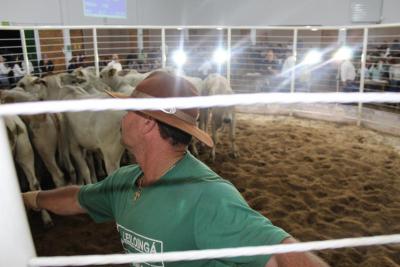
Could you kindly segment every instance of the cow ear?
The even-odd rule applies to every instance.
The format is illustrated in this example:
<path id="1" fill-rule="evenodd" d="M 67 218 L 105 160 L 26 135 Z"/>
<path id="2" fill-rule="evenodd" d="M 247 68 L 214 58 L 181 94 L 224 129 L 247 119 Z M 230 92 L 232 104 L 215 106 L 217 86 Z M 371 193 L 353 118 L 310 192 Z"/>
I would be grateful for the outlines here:
<path id="1" fill-rule="evenodd" d="M 46 81 L 42 79 L 38 78 L 39 79 L 35 79 L 33 83 L 36 85 L 36 84 L 40 85 L 44 85 L 44 86 L 48 87 L 48 85 Z"/>
<path id="2" fill-rule="evenodd" d="M 111 68 L 108 73 L 109 77 L 111 77 L 115 75 L 117 71 L 116 69 L 112 68 Z"/>

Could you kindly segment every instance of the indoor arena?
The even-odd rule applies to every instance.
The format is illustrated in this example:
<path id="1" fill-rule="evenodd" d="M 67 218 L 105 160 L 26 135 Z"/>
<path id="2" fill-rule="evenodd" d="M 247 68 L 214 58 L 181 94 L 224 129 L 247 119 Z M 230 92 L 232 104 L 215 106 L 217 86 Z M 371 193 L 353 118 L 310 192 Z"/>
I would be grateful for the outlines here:
<path id="1" fill-rule="evenodd" d="M 269 0 L 234 1 L 150 0 L 63 0 L 15 1 L 1 0 L 0 16 L 0 143 L 2 182 L 0 191 L 3 213 L 0 225 L 0 266 L 182 266 L 351 267 L 355 266 L 382 267 L 400 266 L 400 17 L 400 2 L 393 0 Z"/>

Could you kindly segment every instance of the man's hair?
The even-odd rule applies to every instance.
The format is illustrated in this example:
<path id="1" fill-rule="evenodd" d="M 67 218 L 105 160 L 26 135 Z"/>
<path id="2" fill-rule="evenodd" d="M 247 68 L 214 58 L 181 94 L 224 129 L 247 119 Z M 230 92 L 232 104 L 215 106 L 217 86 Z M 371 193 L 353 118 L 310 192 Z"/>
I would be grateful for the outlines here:
<path id="1" fill-rule="evenodd" d="M 174 146 L 181 144 L 185 145 L 189 145 L 192 139 L 191 135 L 177 128 L 164 123 L 157 120 L 157 122 L 159 129 L 160 134 L 163 139 L 167 140 Z"/>

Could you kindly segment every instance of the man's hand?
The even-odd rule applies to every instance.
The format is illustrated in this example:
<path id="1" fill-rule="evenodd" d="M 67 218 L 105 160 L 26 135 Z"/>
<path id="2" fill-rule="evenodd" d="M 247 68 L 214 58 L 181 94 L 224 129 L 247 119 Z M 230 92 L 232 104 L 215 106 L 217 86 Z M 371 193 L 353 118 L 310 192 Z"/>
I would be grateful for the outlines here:
<path id="1" fill-rule="evenodd" d="M 36 211 L 41 210 L 38 208 L 37 199 L 38 193 L 41 191 L 32 191 L 28 192 L 22 193 L 23 200 L 25 207 L 29 210 L 31 209 Z"/>
<path id="2" fill-rule="evenodd" d="M 80 205 L 78 199 L 78 195 L 80 188 L 79 186 L 68 186 L 51 190 L 27 192 L 22 194 L 23 200 L 26 207 L 28 209 L 38 210 L 43 209 L 47 210 L 59 215 L 72 215 L 86 213 L 86 211 Z"/>
<path id="3" fill-rule="evenodd" d="M 306 251 L 305 253 L 293 253 L 277 254 L 272 256 L 265 266 L 266 267 L 328 267 L 330 266 L 321 259 L 315 255 Z M 283 239 L 282 244 L 286 244 L 297 243 L 298 241 L 291 237 Z"/>

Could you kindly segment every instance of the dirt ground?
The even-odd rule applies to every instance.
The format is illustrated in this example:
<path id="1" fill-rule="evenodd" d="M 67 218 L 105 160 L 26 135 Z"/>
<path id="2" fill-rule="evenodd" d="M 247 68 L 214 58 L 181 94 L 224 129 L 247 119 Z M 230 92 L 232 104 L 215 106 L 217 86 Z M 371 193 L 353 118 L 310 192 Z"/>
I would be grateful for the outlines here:
<path id="1" fill-rule="evenodd" d="M 237 142 L 240 152 L 240 157 L 236 159 L 230 157 L 228 137 L 226 132 L 222 133 L 217 149 L 217 159 L 215 163 L 208 162 L 206 153 L 200 156 L 213 169 L 236 186 L 251 206 L 297 238 L 306 241 L 400 233 L 400 143 L 398 139 L 353 126 L 285 117 L 280 117 L 246 114 L 239 114 L 237 125 Z M 86 216 L 61 217 L 53 216 L 55 225 L 52 229 L 44 229 L 37 214 L 29 213 L 32 232 L 38 255 L 45 256 L 64 255 L 99 254 L 122 252 L 122 248 L 115 228 L 114 223 L 95 224 Z M 379 267 L 400 266 L 400 245 L 396 246 L 379 246 L 322 251 L 317 253 L 332 266 L 346 267 L 351 266 Z"/>

